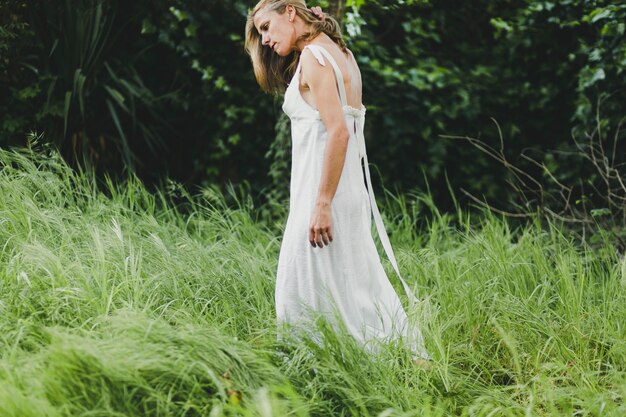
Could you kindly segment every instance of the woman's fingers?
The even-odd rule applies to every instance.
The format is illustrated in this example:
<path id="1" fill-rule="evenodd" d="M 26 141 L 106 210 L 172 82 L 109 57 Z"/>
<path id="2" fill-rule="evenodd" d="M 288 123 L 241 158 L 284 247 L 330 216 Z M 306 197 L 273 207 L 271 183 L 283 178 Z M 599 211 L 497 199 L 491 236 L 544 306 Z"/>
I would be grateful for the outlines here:
<path id="1" fill-rule="evenodd" d="M 324 245 L 328 246 L 330 242 L 329 243 L 328 229 L 324 230 L 321 230 L 321 238 L 324 244 Z"/>
<path id="2" fill-rule="evenodd" d="M 333 241 L 333 237 L 331 227 L 324 228 L 320 227 L 312 226 L 309 229 L 309 241 L 312 246 L 321 248 L 325 245 L 327 246 Z"/>
<path id="3" fill-rule="evenodd" d="M 309 241 L 312 246 L 322 248 L 329 245 L 333 238 L 332 233 L 332 224 L 330 207 L 328 206 L 320 206 L 315 208 L 310 220 L 309 227 Z"/>
<path id="4" fill-rule="evenodd" d="M 315 230 L 315 242 L 317 246 L 317 247 L 322 248 L 323 246 L 323 229 L 320 227 L 316 227 Z"/>
<path id="5" fill-rule="evenodd" d="M 312 225 L 309 229 L 309 241 L 311 245 L 315 248 L 316 247 L 315 238 L 315 230 L 313 226 Z"/>
<path id="6" fill-rule="evenodd" d="M 322 21 L 326 20 L 325 19 L 325 14 L 319 6 L 315 6 L 310 8 L 311 12 Z"/>

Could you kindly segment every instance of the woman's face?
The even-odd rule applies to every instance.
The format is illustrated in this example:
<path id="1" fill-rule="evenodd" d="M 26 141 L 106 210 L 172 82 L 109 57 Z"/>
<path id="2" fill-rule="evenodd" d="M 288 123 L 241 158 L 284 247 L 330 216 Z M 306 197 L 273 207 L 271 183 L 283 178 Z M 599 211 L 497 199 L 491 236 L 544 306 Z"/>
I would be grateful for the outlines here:
<path id="1" fill-rule="evenodd" d="M 290 19 L 294 19 L 296 15 L 294 6 L 288 6 L 283 14 L 280 14 L 275 11 L 267 11 L 266 8 L 259 10 L 254 17 L 254 24 L 262 39 L 262 45 L 269 47 L 276 53 L 281 56 L 285 56 L 289 55 L 296 45 L 296 33 L 295 28 Z"/>

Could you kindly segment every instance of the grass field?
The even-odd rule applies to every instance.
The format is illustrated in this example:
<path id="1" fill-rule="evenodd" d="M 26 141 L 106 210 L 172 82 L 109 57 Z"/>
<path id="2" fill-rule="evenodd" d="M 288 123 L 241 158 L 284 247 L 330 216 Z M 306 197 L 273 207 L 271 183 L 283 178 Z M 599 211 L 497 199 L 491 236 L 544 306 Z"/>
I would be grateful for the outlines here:
<path id="1" fill-rule="evenodd" d="M 179 187 L 153 194 L 132 178 L 122 185 L 110 184 L 100 193 L 92 177 L 69 170 L 54 152 L 0 151 L 0 417 L 121 416 L 626 416 L 626 265 L 609 245 L 589 251 L 562 235 L 557 227 L 534 224 L 513 229 L 506 221 L 489 215 L 439 214 L 424 196 L 389 199 L 383 208 L 402 271 L 422 300 L 409 314 L 421 325 L 433 363 L 429 371 L 411 365 L 410 356 L 400 344 L 391 344 L 377 357 L 363 352 L 348 336 L 319 323 L 323 347 L 305 339 L 300 343 L 277 343 L 273 308 L 273 285 L 284 211 L 276 223 L 256 219 L 257 210 L 244 195 L 233 209 L 220 194 L 207 188 L 192 197 Z M 403 294 L 397 279 L 390 274 L 394 286 Z M 427 218 L 427 227 L 415 227 Z"/>

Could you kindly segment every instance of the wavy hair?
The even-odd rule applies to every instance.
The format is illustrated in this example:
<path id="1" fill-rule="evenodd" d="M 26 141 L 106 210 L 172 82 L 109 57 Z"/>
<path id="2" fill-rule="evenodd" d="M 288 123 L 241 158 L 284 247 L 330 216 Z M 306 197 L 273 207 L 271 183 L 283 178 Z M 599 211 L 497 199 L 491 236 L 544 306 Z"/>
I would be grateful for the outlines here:
<path id="1" fill-rule="evenodd" d="M 315 38 L 319 33 L 325 33 L 346 53 L 346 45 L 342 37 L 340 24 L 327 13 L 324 21 L 319 20 L 307 7 L 304 0 L 260 0 L 253 9 L 249 10 L 245 31 L 245 50 L 250 55 L 256 79 L 262 89 L 266 92 L 274 94 L 283 94 L 294 73 L 301 52 L 295 51 L 284 57 L 278 55 L 269 48 L 262 45 L 262 38 L 254 25 L 253 19 L 256 13 L 263 9 L 281 14 L 285 13 L 287 5 L 292 5 L 295 9 L 298 16 L 303 19 L 309 30 L 297 40 L 307 40 Z"/>

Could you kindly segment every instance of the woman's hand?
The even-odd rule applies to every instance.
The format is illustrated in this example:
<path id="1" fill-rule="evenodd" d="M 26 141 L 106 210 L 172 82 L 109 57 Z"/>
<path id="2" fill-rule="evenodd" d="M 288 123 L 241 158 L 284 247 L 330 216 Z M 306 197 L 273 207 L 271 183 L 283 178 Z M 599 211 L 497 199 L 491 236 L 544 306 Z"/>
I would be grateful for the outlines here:
<path id="1" fill-rule="evenodd" d="M 311 12 L 322 21 L 325 21 L 326 16 L 321 7 L 318 6 L 314 6 L 310 8 L 310 10 Z"/>
<path id="2" fill-rule="evenodd" d="M 316 203 L 311 219 L 309 229 L 309 241 L 313 247 L 317 247 L 321 248 L 325 245 L 327 246 L 333 241 L 332 218 L 330 203 Z"/>

